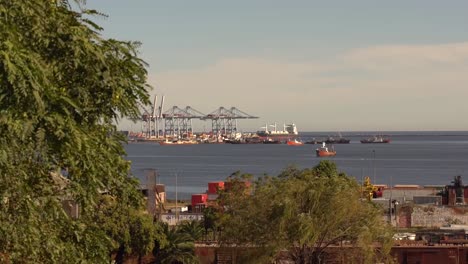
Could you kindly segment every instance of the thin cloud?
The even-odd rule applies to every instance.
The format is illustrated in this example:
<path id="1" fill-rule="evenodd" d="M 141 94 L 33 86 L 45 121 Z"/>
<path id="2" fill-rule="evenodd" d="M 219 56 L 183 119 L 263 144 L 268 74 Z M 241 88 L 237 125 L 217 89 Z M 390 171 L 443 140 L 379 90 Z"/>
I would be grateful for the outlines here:
<path id="1" fill-rule="evenodd" d="M 434 45 L 388 45 L 372 47 L 354 50 L 344 56 L 345 59 L 355 63 L 362 63 L 367 61 L 372 62 L 388 62 L 399 63 L 403 66 L 410 61 L 415 64 L 422 63 L 432 63 L 436 64 L 440 63 L 447 64 L 463 64 L 468 62 L 468 42 L 464 42 L 462 43 L 458 43 Z"/>
<path id="2" fill-rule="evenodd" d="M 254 130 L 266 122 L 295 121 L 303 131 L 332 130 L 468 130 L 467 124 L 460 122 L 468 112 L 468 104 L 464 103 L 468 95 L 466 85 L 468 81 L 468 43 L 455 43 L 440 45 L 385 45 L 352 50 L 328 59 L 298 63 L 272 58 L 225 58 L 207 67 L 154 73 L 150 75 L 150 83 L 156 87 L 155 93 L 165 93 L 168 105 L 189 105 L 205 113 L 211 112 L 220 106 L 235 106 L 245 111 L 263 118 L 249 129 Z"/>

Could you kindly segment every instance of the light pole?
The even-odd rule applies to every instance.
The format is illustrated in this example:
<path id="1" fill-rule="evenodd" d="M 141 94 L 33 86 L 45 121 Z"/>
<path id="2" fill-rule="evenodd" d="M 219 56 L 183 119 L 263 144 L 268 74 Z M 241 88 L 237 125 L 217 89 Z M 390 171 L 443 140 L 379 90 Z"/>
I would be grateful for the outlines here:
<path id="1" fill-rule="evenodd" d="M 392 215 L 393 205 L 392 207 L 393 201 L 391 199 L 390 197 L 389 202 L 388 208 L 389 212 L 389 222 L 392 227 L 393 219 L 393 213 Z"/>
<path id="2" fill-rule="evenodd" d="M 176 173 L 175 176 L 175 195 L 176 199 L 175 203 L 176 209 L 175 207 L 176 211 L 175 209 L 176 217 L 176 225 L 177 225 L 179 221 L 178 204 L 178 188 L 177 190 L 178 184 L 177 180 L 178 176 L 178 173 Z"/>
<path id="3" fill-rule="evenodd" d="M 360 180 L 361 186 L 361 199 L 363 195 L 364 177 L 364 174 L 362 166 L 361 168 L 361 182 Z"/>
<path id="4" fill-rule="evenodd" d="M 376 163 L 375 156 L 375 150 L 373 150 L 373 181 L 375 186 L 376 182 L 376 166 L 375 161 Z"/>
<path id="5" fill-rule="evenodd" d="M 393 203 L 395 214 L 394 212 L 395 218 L 395 225 L 397 232 L 398 230 L 398 223 L 397 214 L 398 216 L 397 211 L 397 207 L 399 204 L 400 203 L 396 200 L 393 200 L 392 203 Z"/>

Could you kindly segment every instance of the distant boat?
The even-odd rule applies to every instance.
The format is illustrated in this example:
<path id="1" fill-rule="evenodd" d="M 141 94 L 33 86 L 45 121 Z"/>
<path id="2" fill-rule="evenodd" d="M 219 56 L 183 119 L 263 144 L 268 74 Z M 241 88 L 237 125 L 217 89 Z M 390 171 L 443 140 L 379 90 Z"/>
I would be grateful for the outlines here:
<path id="1" fill-rule="evenodd" d="M 325 142 L 327 144 L 346 144 L 350 143 L 350 139 L 345 138 L 340 134 L 342 133 L 338 132 L 338 137 L 329 136 L 327 139 L 320 142 L 319 143 Z"/>
<path id="2" fill-rule="evenodd" d="M 390 143 L 391 140 L 387 137 L 379 136 L 375 136 L 367 138 L 361 140 L 360 142 L 365 144 L 370 143 Z"/>
<path id="3" fill-rule="evenodd" d="M 281 141 L 272 139 L 270 138 L 268 138 L 264 140 L 261 142 L 264 144 L 281 144 Z"/>
<path id="4" fill-rule="evenodd" d="M 319 141 L 314 138 L 313 139 L 306 141 L 305 144 L 319 144 Z"/>
<path id="5" fill-rule="evenodd" d="M 324 142 L 327 144 L 346 144 L 350 143 L 350 139 L 348 139 L 341 137 L 340 138 L 328 137 Z"/>
<path id="6" fill-rule="evenodd" d="M 324 143 L 329 144 L 346 144 L 350 143 L 350 139 L 343 138 L 339 138 L 329 137 L 327 139 L 323 140 L 318 139 L 320 140 L 313 139 L 309 141 L 306 141 L 305 144 L 320 144 Z"/>
<path id="7" fill-rule="evenodd" d="M 129 138 L 134 142 L 147 142 L 158 143 L 162 141 L 164 141 L 164 139 L 163 138 L 149 137 L 142 137 L 138 138 Z"/>
<path id="8" fill-rule="evenodd" d="M 336 152 L 332 146 L 330 150 L 324 141 L 321 147 L 320 147 L 316 149 L 316 153 L 317 157 L 325 157 L 336 156 Z"/>
<path id="9" fill-rule="evenodd" d="M 277 124 L 275 123 L 272 125 L 265 124 L 264 130 L 258 131 L 257 130 L 257 134 L 259 137 L 278 138 L 293 138 L 298 136 L 298 131 L 295 124 L 284 124 L 283 126 L 283 130 L 277 130 Z M 273 129 L 269 131 L 269 126 L 273 127 Z"/>
<path id="10" fill-rule="evenodd" d="M 299 146 L 304 144 L 303 142 L 299 141 L 296 139 L 292 140 L 288 140 L 286 143 L 288 144 L 286 145 L 295 146 Z"/>
<path id="11" fill-rule="evenodd" d="M 198 142 L 193 140 L 171 140 L 167 139 L 163 141 L 159 141 L 159 144 L 162 145 L 189 145 L 198 144 Z"/>
<path id="12" fill-rule="evenodd" d="M 227 140 L 223 141 L 226 143 L 235 144 L 261 144 L 265 142 L 258 137 L 254 137 L 256 138 L 249 138 L 237 139 Z"/>

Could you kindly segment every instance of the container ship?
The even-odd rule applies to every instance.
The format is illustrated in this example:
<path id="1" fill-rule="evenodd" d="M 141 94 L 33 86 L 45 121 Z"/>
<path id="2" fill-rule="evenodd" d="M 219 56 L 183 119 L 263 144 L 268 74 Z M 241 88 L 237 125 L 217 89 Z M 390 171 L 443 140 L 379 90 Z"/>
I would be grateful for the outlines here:
<path id="1" fill-rule="evenodd" d="M 272 125 L 265 125 L 264 130 L 258 131 L 257 130 L 257 135 L 260 137 L 273 138 L 294 138 L 298 136 L 298 132 L 297 128 L 295 124 L 284 124 L 283 126 L 283 130 L 277 130 L 277 125 L 276 123 Z M 268 127 L 273 127 L 273 129 L 269 130 Z"/>

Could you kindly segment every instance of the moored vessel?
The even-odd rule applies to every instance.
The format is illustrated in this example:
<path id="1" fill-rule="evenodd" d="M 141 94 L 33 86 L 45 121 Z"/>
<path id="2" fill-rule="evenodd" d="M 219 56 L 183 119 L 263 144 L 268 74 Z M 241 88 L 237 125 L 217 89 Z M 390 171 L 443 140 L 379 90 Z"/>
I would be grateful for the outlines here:
<path id="1" fill-rule="evenodd" d="M 361 140 L 360 142 L 365 144 L 370 143 L 390 143 L 391 140 L 387 137 L 381 136 L 375 136 L 367 138 Z"/>
<path id="2" fill-rule="evenodd" d="M 320 145 L 323 141 L 324 142 L 327 144 L 348 144 L 350 143 L 350 139 L 344 138 L 341 134 L 340 132 L 339 132 L 337 137 L 331 136 L 330 136 L 326 139 L 318 142 Z"/>
<path id="3" fill-rule="evenodd" d="M 224 141 L 225 143 L 236 144 L 261 144 L 265 142 L 259 137 L 251 137 L 249 138 L 245 138 L 233 139 L 229 139 Z"/>
<path id="4" fill-rule="evenodd" d="M 270 138 L 268 138 L 262 141 L 263 144 L 281 144 L 281 141 L 279 140 L 274 139 Z"/>
<path id="5" fill-rule="evenodd" d="M 284 124 L 283 126 L 283 130 L 277 130 L 277 124 L 275 123 L 272 125 L 265 124 L 264 130 L 258 131 L 257 130 L 257 134 L 259 137 L 278 138 L 294 138 L 298 136 L 298 132 L 297 128 L 295 124 Z M 269 130 L 269 126 L 273 127 L 273 129 Z"/>
<path id="6" fill-rule="evenodd" d="M 350 139 L 348 139 L 341 137 L 340 138 L 328 137 L 324 142 L 327 144 L 348 144 L 350 143 Z"/>
<path id="7" fill-rule="evenodd" d="M 162 145 L 189 145 L 198 144 L 198 142 L 197 141 L 188 139 L 189 140 L 183 140 L 185 139 L 180 140 L 176 139 L 177 140 L 171 140 L 167 139 L 163 141 L 159 141 L 159 144 Z"/>
<path id="8" fill-rule="evenodd" d="M 323 142 L 321 147 L 320 147 L 316 149 L 316 153 L 317 157 L 325 157 L 334 156 L 336 155 L 336 151 L 334 150 L 333 146 L 330 148 L 327 146 L 325 142 Z"/>
<path id="9" fill-rule="evenodd" d="M 165 140 L 163 139 L 165 138 L 133 138 L 132 140 L 133 142 L 137 142 L 154 143 L 159 143 Z"/>
<path id="10" fill-rule="evenodd" d="M 305 144 L 319 144 L 319 141 L 314 138 L 313 139 L 306 141 Z"/>
<path id="11" fill-rule="evenodd" d="M 287 143 L 286 141 L 287 145 L 294 146 L 299 146 L 304 144 L 303 142 L 296 140 L 298 139 L 294 139 L 292 140 L 288 140 Z"/>

